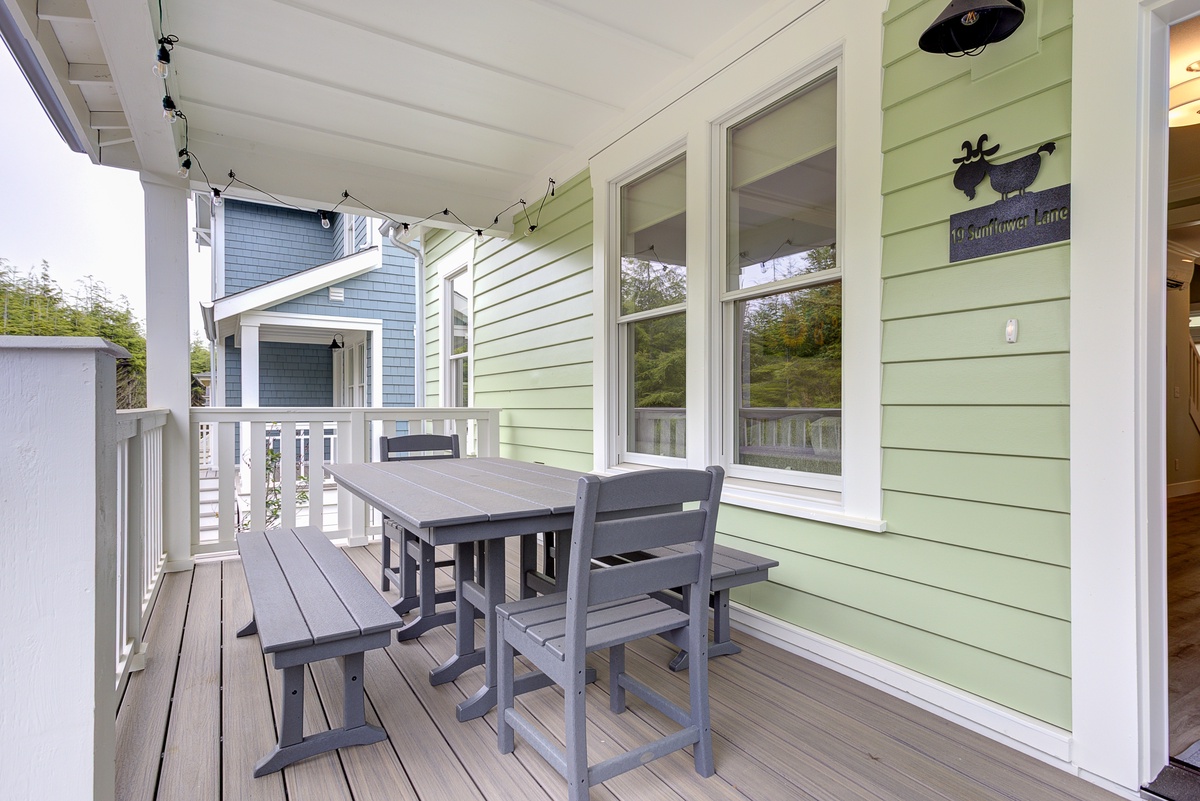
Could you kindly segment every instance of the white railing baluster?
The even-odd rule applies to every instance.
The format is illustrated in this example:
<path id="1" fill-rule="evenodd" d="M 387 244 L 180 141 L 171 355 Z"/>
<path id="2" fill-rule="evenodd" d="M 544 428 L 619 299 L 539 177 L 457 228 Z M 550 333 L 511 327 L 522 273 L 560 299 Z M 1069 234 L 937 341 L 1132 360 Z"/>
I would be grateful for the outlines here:
<path id="1" fill-rule="evenodd" d="M 297 494 L 296 489 L 296 424 L 293 420 L 280 423 L 280 449 L 279 472 L 280 510 L 280 526 L 284 528 L 294 527 L 296 523 Z"/>
<path id="2" fill-rule="evenodd" d="M 216 536 L 207 533 L 213 513 L 211 501 L 198 506 L 193 523 L 193 554 L 235 551 L 237 530 L 280 525 L 314 525 L 335 539 L 348 538 L 357 544 L 378 533 L 379 515 L 343 491 L 325 493 L 324 463 L 377 460 L 377 441 L 379 434 L 458 432 L 466 455 L 499 456 L 499 410 L 467 408 L 274 408 L 198 407 L 192 410 L 192 446 L 196 451 L 193 491 L 198 500 L 201 447 L 212 449 L 218 481 Z M 278 466 L 267 470 L 267 447 L 280 450 Z M 239 518 L 238 509 L 249 509 L 249 513 Z M 307 500 L 301 495 L 307 484 Z"/>

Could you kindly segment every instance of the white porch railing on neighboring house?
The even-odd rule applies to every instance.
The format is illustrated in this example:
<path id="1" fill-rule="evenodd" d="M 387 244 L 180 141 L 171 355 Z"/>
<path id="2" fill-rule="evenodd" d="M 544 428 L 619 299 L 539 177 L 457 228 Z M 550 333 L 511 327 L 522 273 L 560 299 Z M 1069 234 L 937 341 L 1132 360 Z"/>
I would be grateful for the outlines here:
<path id="1" fill-rule="evenodd" d="M 459 433 L 465 456 L 493 456 L 499 453 L 499 410 L 470 408 L 229 408 L 197 407 L 191 413 L 193 481 L 192 555 L 236 550 L 237 531 L 285 526 L 316 525 L 333 538 L 347 538 L 353 542 L 364 542 L 373 522 L 368 506 L 324 477 L 323 463 L 365 462 L 378 458 L 378 436 L 402 433 Z M 217 499 L 201 504 L 200 481 L 202 471 L 216 471 Z M 201 527 L 200 520 L 216 516 L 217 526 L 207 529 Z"/>
<path id="2" fill-rule="evenodd" d="M 114 430 L 117 492 L 116 499 L 116 630 L 115 659 L 117 693 L 121 692 L 130 672 L 140 669 L 144 664 L 144 645 L 142 637 L 146 622 L 145 615 L 157 591 L 164 563 L 163 528 L 163 428 L 170 414 L 165 410 L 142 409 L 117 412 Z"/>

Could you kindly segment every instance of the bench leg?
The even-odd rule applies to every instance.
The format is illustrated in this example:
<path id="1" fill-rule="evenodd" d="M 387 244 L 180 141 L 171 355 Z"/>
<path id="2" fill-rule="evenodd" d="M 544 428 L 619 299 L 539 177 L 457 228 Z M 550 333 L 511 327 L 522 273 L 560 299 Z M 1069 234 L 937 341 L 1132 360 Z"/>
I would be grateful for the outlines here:
<path id="1" fill-rule="evenodd" d="M 742 649 L 731 640 L 730 633 L 729 610 L 729 589 L 724 589 L 712 592 L 711 603 L 714 611 L 713 628 L 713 637 L 709 646 L 709 658 L 740 653 Z M 686 669 L 688 665 L 688 654 L 687 650 L 680 650 L 669 664 L 670 669 L 677 672 Z"/>
<path id="2" fill-rule="evenodd" d="M 236 637 L 242 637 L 257 634 L 257 626 L 255 618 L 250 618 L 252 619 L 236 632 Z"/>
<path id="3" fill-rule="evenodd" d="M 341 657 L 344 683 L 344 727 L 303 737 L 304 678 L 305 665 L 284 668 L 282 685 L 283 699 L 279 741 L 276 747 L 256 765 L 254 772 L 256 778 L 279 770 L 300 760 L 346 746 L 371 744 L 386 739 L 387 735 L 382 729 L 365 723 L 365 709 L 363 683 L 363 652 Z"/>

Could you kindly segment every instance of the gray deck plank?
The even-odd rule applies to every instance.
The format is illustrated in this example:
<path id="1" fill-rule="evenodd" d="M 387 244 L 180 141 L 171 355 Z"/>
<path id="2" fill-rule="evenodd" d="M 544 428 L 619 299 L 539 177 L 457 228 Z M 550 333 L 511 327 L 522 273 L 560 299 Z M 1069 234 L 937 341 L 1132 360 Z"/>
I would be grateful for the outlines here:
<path id="1" fill-rule="evenodd" d="M 118 756 L 116 780 L 116 797 L 128 801 L 150 801 L 154 799 L 170 706 L 191 581 L 191 573 L 166 574 L 147 625 L 146 641 L 152 647 L 154 658 L 148 660 L 144 670 L 131 675 L 117 716 L 116 747 Z"/>
<path id="2" fill-rule="evenodd" d="M 342 749 L 339 753 L 350 790 L 356 799 L 380 798 L 390 801 L 420 801 L 405 772 L 391 741 L 385 740 L 373 744 Z M 312 675 L 331 726 L 342 726 L 344 722 L 342 702 L 343 684 L 342 671 L 335 660 L 323 660 L 309 664 Z M 373 650 L 365 654 L 364 678 L 367 697 L 365 704 L 366 722 L 371 725 L 383 726 L 372 696 L 385 705 L 390 696 L 398 692 L 390 676 L 378 676 L 371 668 Z"/>
<path id="3" fill-rule="evenodd" d="M 384 650 L 391 664 L 393 684 L 397 675 L 406 684 L 432 724 L 446 741 L 487 801 L 507 801 L 512 798 L 519 798 L 523 801 L 553 801 L 524 764 L 491 760 L 489 755 L 496 751 L 496 736 L 493 728 L 459 724 L 456 718 L 455 706 L 466 697 L 453 682 L 435 687 L 428 684 L 428 669 L 438 663 L 427 652 L 423 659 L 415 659 L 417 644 L 411 643 L 394 643 Z M 352 549 L 355 562 L 367 574 L 378 569 L 378 548 L 369 549 Z M 442 571 L 440 577 L 448 584 L 451 579 L 448 571 Z M 547 776 L 558 776 L 543 762 L 539 763 L 545 767 Z M 375 668 L 368 653 L 368 670 Z M 369 695 L 374 684 L 367 685 Z"/>
<path id="4" fill-rule="evenodd" d="M 171 721 L 164 751 L 158 798 L 164 801 L 219 801 L 221 787 L 220 732 L 221 626 L 221 564 L 208 563 L 195 566 L 174 693 Z"/>
<path id="5" fill-rule="evenodd" d="M 289 799 L 319 799 L 323 801 L 354 801 L 348 785 L 342 765 L 339 752 L 334 751 L 320 754 L 285 767 L 282 771 Z M 318 699 L 310 671 L 305 667 L 305 686 L 304 731 L 306 735 L 330 729 L 328 720 Z M 277 725 L 280 718 L 280 692 L 282 681 L 282 671 L 272 668 L 269 655 L 263 654 L 271 689 L 270 696 Z M 264 754 L 258 754 L 256 760 Z"/>
<path id="6" fill-rule="evenodd" d="M 742 799 L 901 800 L 1112 801 L 1115 797 L 1097 787 L 817 665 L 735 631 L 744 653 L 711 663 L 714 742 L 718 774 L 707 781 L 696 776 L 687 753 L 671 755 L 593 789 L 593 801 Z M 478 685 L 477 671 L 469 671 L 458 682 L 431 688 L 426 673 L 453 650 L 452 628 L 444 626 L 417 639 L 366 654 L 367 715 L 388 729 L 392 741 L 321 755 L 283 770 L 289 798 L 426 801 L 464 798 L 488 801 L 546 801 L 562 797 L 563 782 L 532 749 L 519 743 L 514 755 L 498 755 L 495 744 L 495 713 L 465 724 L 455 721 L 454 705 Z M 170 610 L 187 596 L 186 578 L 169 576 L 151 618 L 152 654 L 147 671 L 133 678 L 119 717 L 118 775 L 123 778 L 121 798 L 152 799 L 157 765 L 151 752 L 163 742 L 143 744 L 129 734 L 131 723 L 153 733 L 152 709 L 164 716 L 163 668 L 174 672 L 174 656 L 158 659 L 158 646 L 171 650 L 169 625 L 182 626 L 182 614 Z M 607 711 L 603 652 L 592 657 L 601 680 L 589 690 L 589 731 L 592 761 L 675 725 L 633 698 L 624 716 Z M 652 638 L 629 648 L 630 667 L 636 676 L 682 702 L 686 677 L 663 668 L 673 649 Z M 340 723 L 341 699 L 333 662 L 313 668 L 306 711 L 306 733 Z M 271 704 L 277 703 L 278 673 L 260 653 L 250 673 L 269 680 L 273 691 L 240 696 L 243 712 L 272 721 Z M 549 688 L 520 698 L 528 713 L 561 737 L 562 707 L 559 691 Z M 204 748 L 205 733 L 186 730 L 188 700 L 177 695 L 168 734 L 190 751 Z M 278 785 L 262 779 L 241 783 L 226 775 L 224 797 L 278 801 Z M 239 626 L 239 564 L 225 564 L 225 626 Z M 227 642 L 225 692 L 239 694 L 242 678 L 232 677 L 238 646 L 255 646 L 257 637 Z M 190 631 L 191 627 L 221 629 L 220 615 L 193 610 L 188 617 L 189 637 L 200 641 L 223 636 Z M 347 549 L 356 566 L 369 577 L 378 573 L 378 547 Z M 225 738 L 236 744 L 244 720 L 232 725 L 233 695 L 226 699 Z M 201 586 L 191 601 L 220 607 L 212 593 Z M 515 595 L 515 570 L 510 566 L 508 595 Z M 224 772 L 241 767 L 226 754 Z M 186 796 L 166 794 L 157 798 L 200 797 L 192 787 Z M 180 679 L 196 670 L 180 663 Z M 430 743 L 437 754 L 425 758 Z"/>
<path id="7" fill-rule="evenodd" d="M 237 629 L 253 615 L 249 594 L 240 559 L 223 562 L 223 621 L 222 625 L 223 661 L 222 726 L 222 781 L 224 799 L 255 799 L 259 801 L 282 801 L 286 798 L 282 773 L 276 772 L 255 780 L 252 774 L 257 761 L 274 747 L 277 741 L 275 725 L 271 706 L 270 687 L 260 645 L 256 637 L 236 637 Z"/>

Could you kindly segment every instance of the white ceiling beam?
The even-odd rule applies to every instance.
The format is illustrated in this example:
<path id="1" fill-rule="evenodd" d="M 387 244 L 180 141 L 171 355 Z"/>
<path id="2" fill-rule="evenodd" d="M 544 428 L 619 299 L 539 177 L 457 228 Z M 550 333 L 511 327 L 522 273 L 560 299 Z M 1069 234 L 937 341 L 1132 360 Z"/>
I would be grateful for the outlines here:
<path id="1" fill-rule="evenodd" d="M 121 130 L 103 130 L 99 131 L 99 143 L 101 147 L 110 147 L 121 144 L 132 143 L 133 139 L 127 129 Z"/>
<path id="2" fill-rule="evenodd" d="M 178 183 L 178 148 L 174 128 L 163 120 L 161 102 L 163 91 L 162 81 L 153 75 L 151 69 L 157 48 L 157 38 L 149 3 L 123 0 L 89 0 L 89 4 L 95 13 L 96 31 L 115 82 L 117 94 L 135 142 L 141 170 L 150 172 L 172 183 Z"/>
<path id="3" fill-rule="evenodd" d="M 37 14 L 39 19 L 52 22 L 94 22 L 86 0 L 40 0 L 37 4 Z"/>
<path id="4" fill-rule="evenodd" d="M 95 130 L 113 130 L 118 129 L 129 130 L 130 126 L 123 112 L 107 111 L 101 112 L 90 112 L 89 117 L 89 127 Z"/>
<path id="5" fill-rule="evenodd" d="M 69 83 L 77 86 L 83 84 L 114 84 L 111 72 L 106 64 L 69 64 L 67 77 Z"/>

